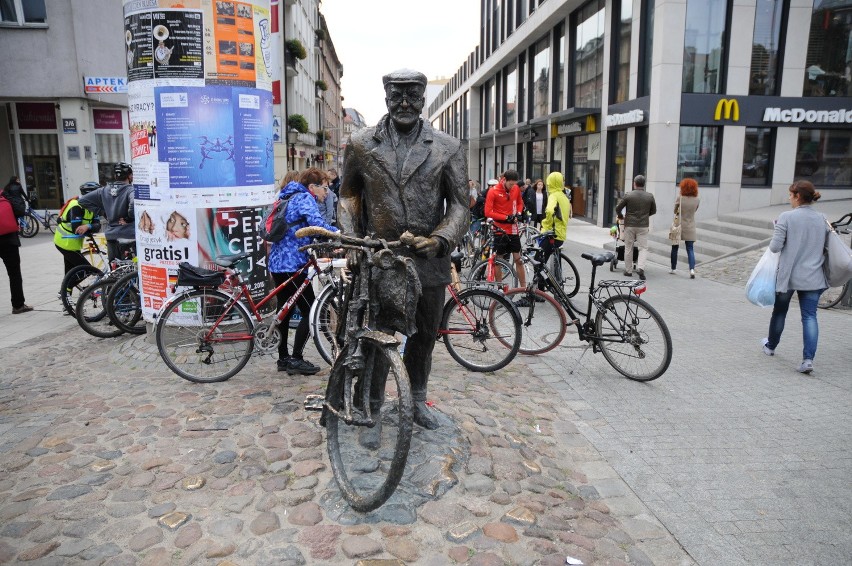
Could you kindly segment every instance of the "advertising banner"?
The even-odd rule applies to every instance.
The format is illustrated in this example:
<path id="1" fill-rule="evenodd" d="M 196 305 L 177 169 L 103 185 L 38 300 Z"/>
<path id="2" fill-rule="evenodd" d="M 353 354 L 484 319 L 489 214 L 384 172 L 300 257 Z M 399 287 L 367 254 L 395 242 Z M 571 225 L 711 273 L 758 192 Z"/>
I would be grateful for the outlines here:
<path id="1" fill-rule="evenodd" d="M 229 1 L 215 0 L 124 0 L 124 15 L 131 149 L 136 201 L 136 233 L 144 316 L 149 322 L 172 292 L 179 263 L 185 261 L 211 269 L 221 269 L 211 261 L 218 255 L 248 252 L 253 255 L 240 267 L 255 299 L 263 296 L 269 288 L 264 245 L 258 234 L 261 210 L 274 199 L 272 92 L 272 50 L 269 0 Z"/>

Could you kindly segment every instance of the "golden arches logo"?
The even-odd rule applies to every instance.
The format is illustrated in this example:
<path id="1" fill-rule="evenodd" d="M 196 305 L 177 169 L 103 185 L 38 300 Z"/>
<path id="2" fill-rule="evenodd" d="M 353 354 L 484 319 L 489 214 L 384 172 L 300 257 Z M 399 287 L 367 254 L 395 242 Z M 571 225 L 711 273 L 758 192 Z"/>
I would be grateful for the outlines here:
<path id="1" fill-rule="evenodd" d="M 718 121 L 722 119 L 735 121 L 739 121 L 739 107 L 737 99 L 720 99 L 715 107 L 714 120 Z"/>

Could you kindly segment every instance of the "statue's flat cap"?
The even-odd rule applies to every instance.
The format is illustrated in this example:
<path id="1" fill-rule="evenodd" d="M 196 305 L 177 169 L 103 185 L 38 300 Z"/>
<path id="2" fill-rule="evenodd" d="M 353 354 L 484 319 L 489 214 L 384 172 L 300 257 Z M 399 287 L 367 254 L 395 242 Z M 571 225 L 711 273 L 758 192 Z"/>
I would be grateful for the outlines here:
<path id="1" fill-rule="evenodd" d="M 427 84 L 427 77 L 422 73 L 408 69 L 400 69 L 383 76 L 383 85 L 386 86 L 390 84 L 400 84 L 413 83 L 418 84 L 425 88 Z"/>

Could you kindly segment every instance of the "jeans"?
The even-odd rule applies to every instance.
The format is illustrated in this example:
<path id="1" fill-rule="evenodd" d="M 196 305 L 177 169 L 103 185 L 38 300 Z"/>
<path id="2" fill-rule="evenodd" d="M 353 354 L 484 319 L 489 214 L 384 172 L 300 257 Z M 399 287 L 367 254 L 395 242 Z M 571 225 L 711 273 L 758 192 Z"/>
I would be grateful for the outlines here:
<path id="1" fill-rule="evenodd" d="M 790 302 L 794 292 L 798 294 L 803 330 L 803 360 L 813 360 L 816 352 L 819 334 L 817 315 L 817 304 L 824 289 L 809 291 L 799 291 L 789 290 L 775 295 L 775 302 L 770 322 L 767 346 L 773 350 L 777 347 L 784 329 L 786 316 L 788 311 Z"/>
<path id="2" fill-rule="evenodd" d="M 686 248 L 688 259 L 689 269 L 692 270 L 695 268 L 694 241 L 686 241 Z M 671 269 L 675 271 L 677 264 L 677 260 L 679 245 L 671 245 Z"/>

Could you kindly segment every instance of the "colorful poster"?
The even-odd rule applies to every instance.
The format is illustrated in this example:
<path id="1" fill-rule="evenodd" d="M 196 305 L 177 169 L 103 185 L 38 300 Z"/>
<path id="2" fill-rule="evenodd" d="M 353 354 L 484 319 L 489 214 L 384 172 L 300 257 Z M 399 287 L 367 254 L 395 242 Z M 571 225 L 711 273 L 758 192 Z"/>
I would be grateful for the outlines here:
<path id="1" fill-rule="evenodd" d="M 153 66 L 155 78 L 204 78 L 203 60 L 203 38 L 204 30 L 201 11 L 153 11 L 151 15 L 153 50 Z"/>
<path id="2" fill-rule="evenodd" d="M 154 88 L 159 161 L 169 163 L 171 188 L 227 187 L 268 185 L 273 183 L 271 92 L 220 86 L 199 88 L 166 86 Z M 241 155 L 242 159 L 236 159 L 235 155 Z"/>

